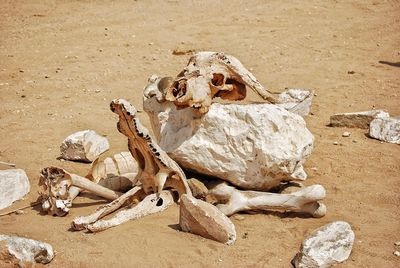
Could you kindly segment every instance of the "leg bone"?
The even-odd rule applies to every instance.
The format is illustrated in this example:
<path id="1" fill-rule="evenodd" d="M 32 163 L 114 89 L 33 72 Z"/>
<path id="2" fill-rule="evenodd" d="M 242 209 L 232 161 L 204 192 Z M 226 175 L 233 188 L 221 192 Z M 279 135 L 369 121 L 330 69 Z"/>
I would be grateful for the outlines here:
<path id="1" fill-rule="evenodd" d="M 289 194 L 270 193 L 266 192 L 248 191 L 241 191 L 224 183 L 219 183 L 210 190 L 208 198 L 216 200 L 218 204 L 216 205 L 224 214 L 228 216 L 240 211 L 259 210 L 269 210 L 271 209 L 286 210 L 297 212 L 301 212 L 310 214 L 314 217 L 323 217 L 326 213 L 326 206 L 318 201 L 322 200 L 325 196 L 325 189 L 320 185 L 313 185 L 293 193 Z"/>

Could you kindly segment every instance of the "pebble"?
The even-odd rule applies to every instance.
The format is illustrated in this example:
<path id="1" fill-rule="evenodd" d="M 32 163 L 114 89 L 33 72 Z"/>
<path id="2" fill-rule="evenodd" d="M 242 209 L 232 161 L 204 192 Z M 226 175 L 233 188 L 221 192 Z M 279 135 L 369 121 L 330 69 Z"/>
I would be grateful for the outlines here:
<path id="1" fill-rule="evenodd" d="M 394 243 L 394 245 L 399 246 L 400 246 L 400 241 L 398 241 Z"/>
<path id="2" fill-rule="evenodd" d="M 400 257 L 400 252 L 398 251 L 394 251 L 393 253 L 395 256 Z"/>
<path id="3" fill-rule="evenodd" d="M 316 167 L 312 167 L 311 170 L 316 171 L 319 169 Z"/>
<path id="4" fill-rule="evenodd" d="M 340 144 L 336 141 L 332 143 L 335 145 L 337 145 Z"/>
<path id="5" fill-rule="evenodd" d="M 346 131 L 344 133 L 343 131 L 342 137 L 348 137 L 352 134 L 350 132 Z"/>
<path id="6" fill-rule="evenodd" d="M 97 89 L 96 88 L 95 93 L 99 93 L 100 91 L 101 90 Z"/>

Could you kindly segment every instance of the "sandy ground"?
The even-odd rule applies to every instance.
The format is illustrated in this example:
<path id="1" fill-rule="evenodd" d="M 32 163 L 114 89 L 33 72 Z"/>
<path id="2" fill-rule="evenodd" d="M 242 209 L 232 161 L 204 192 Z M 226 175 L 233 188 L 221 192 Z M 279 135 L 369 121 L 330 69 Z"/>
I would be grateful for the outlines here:
<path id="1" fill-rule="evenodd" d="M 150 74 L 177 75 L 189 57 L 172 55 L 174 49 L 223 51 L 238 57 L 266 87 L 278 93 L 287 88 L 313 89 L 317 94 L 313 101 L 312 112 L 306 119 L 309 128 L 316 138 L 315 148 L 305 167 L 309 174 L 308 185 L 318 183 L 326 186 L 328 214 L 320 219 L 298 217 L 294 214 L 269 213 L 256 215 L 244 215 L 244 220 L 232 219 L 237 228 L 238 238 L 235 245 L 229 247 L 197 236 L 177 231 L 178 205 L 163 213 L 127 223 L 98 234 L 71 231 L 69 226 L 73 217 L 93 212 L 102 201 L 80 196 L 68 216 L 61 218 L 41 215 L 36 209 L 26 209 L 25 214 L 0 217 L 0 233 L 19 235 L 50 242 L 58 254 L 48 267 L 291 267 L 290 262 L 305 236 L 318 227 L 335 220 L 347 220 L 355 230 L 356 238 L 350 259 L 337 267 L 400 267 L 400 258 L 393 256 L 394 242 L 400 240 L 400 146 L 368 138 L 366 130 L 350 129 L 351 137 L 345 139 L 340 135 L 349 129 L 328 127 L 329 116 L 335 113 L 383 108 L 393 115 L 400 116 L 400 3 L 394 0 L 354 1 L 227 1 L 11 1 L 2 0 L 0 5 L 0 161 L 14 162 L 28 173 L 32 187 L 25 199 L 15 203 L 10 209 L 29 204 L 37 198 L 39 170 L 50 165 L 56 165 L 82 175 L 87 173 L 90 165 L 57 161 L 60 143 L 68 134 L 85 129 L 92 129 L 108 138 L 111 145 L 110 154 L 126 149 L 126 138 L 116 131 L 116 116 L 108 109 L 110 100 L 124 97 L 138 107 L 142 106 L 142 90 Z M 149 127 L 147 116 L 141 113 L 142 121 Z"/>

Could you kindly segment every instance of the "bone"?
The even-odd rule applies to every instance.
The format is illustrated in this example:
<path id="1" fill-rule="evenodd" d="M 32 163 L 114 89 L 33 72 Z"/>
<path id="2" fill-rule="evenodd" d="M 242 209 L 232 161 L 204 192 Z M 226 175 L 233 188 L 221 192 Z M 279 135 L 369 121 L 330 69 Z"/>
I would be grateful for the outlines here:
<path id="1" fill-rule="evenodd" d="M 64 216 L 72 205 L 72 201 L 79 193 L 81 189 L 86 190 L 96 195 L 109 200 L 113 200 L 119 197 L 121 193 L 108 189 L 93 182 L 88 179 L 75 174 L 69 173 L 63 169 L 55 167 L 46 167 L 41 172 L 41 177 L 39 182 L 39 186 L 42 186 L 45 192 L 41 194 L 43 199 L 42 206 L 43 209 L 52 215 Z"/>
<path id="2" fill-rule="evenodd" d="M 149 215 L 163 211 L 173 204 L 174 202 L 173 196 L 170 191 L 163 190 L 157 198 L 157 194 L 151 194 L 146 196 L 142 201 L 132 208 L 126 209 L 119 212 L 112 218 L 107 220 L 100 220 L 88 225 L 86 228 L 92 232 L 99 232 L 115 226 L 119 225 L 128 221 L 138 219 L 143 217 Z"/>
<path id="3" fill-rule="evenodd" d="M 213 98 L 218 97 L 230 100 L 243 100 L 246 96 L 246 86 L 252 89 L 264 99 L 272 103 L 278 102 L 273 95 L 261 85 L 259 81 L 245 68 L 239 60 L 232 56 L 223 53 L 209 52 L 200 52 L 192 56 L 184 69 L 175 79 L 171 86 L 166 91 L 165 98 L 169 101 L 173 101 L 176 106 L 181 108 L 190 107 L 197 108 L 201 114 L 208 112 L 209 107 Z"/>
<path id="4" fill-rule="evenodd" d="M 93 223 L 105 216 L 115 211 L 121 207 L 128 199 L 134 199 L 134 196 L 139 194 L 139 191 L 143 190 L 142 189 L 142 188 L 137 186 L 133 188 L 116 199 L 110 203 L 99 207 L 94 213 L 87 216 L 83 216 L 75 218 L 72 223 L 72 227 L 76 230 L 81 230 L 85 229 L 88 225 Z"/>
<path id="5" fill-rule="evenodd" d="M 270 193 L 266 192 L 248 191 L 241 191 L 224 183 L 218 183 L 209 187 L 209 194 L 207 197 L 208 201 L 213 201 L 219 203 L 215 205 L 225 214 L 229 216 L 241 211 L 262 210 L 281 210 L 306 213 L 318 218 L 319 217 L 323 217 L 326 213 L 326 206 L 318 201 L 324 199 L 325 195 L 325 189 L 320 185 L 313 185 L 293 193 L 289 194 Z"/>

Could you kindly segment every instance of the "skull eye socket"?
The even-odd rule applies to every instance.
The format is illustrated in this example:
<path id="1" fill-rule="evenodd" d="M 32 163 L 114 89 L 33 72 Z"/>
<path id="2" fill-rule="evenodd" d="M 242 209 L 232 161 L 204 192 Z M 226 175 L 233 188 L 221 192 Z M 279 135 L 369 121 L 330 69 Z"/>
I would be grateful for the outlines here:
<path id="1" fill-rule="evenodd" d="M 186 94 L 186 81 L 184 80 L 174 81 L 172 93 L 175 98 L 178 99 L 184 95 Z"/>
<path id="2" fill-rule="evenodd" d="M 211 80 L 212 85 L 217 86 L 222 86 L 224 83 L 224 75 L 219 73 L 215 73 L 214 72 L 213 77 Z"/>

